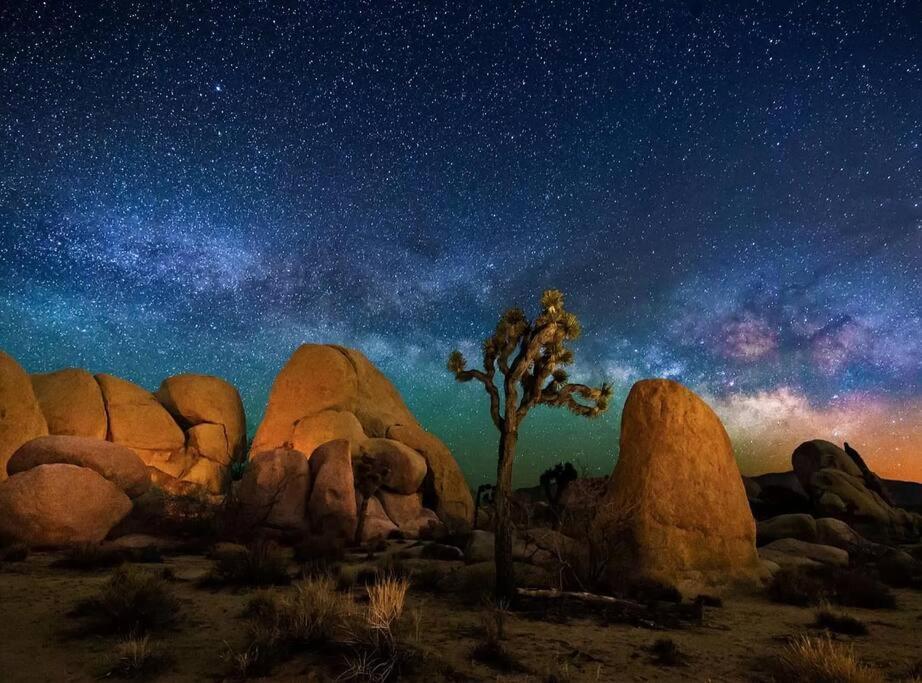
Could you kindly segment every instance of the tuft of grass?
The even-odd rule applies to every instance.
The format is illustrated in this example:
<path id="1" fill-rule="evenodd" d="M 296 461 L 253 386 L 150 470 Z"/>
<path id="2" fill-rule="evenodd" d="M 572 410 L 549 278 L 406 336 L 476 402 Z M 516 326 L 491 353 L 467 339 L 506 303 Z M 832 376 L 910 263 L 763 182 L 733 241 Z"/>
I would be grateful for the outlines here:
<path id="1" fill-rule="evenodd" d="M 334 578 L 327 576 L 308 577 L 294 585 L 292 592 L 281 594 L 266 591 L 253 595 L 243 613 L 249 620 L 247 645 L 240 651 L 229 650 L 226 658 L 230 663 L 233 674 L 242 677 L 269 675 L 277 664 L 298 650 L 334 644 L 350 635 L 358 614 L 352 595 L 336 592 Z"/>
<path id="2" fill-rule="evenodd" d="M 286 558 L 275 544 L 267 542 L 257 543 L 240 550 L 231 549 L 216 554 L 212 570 L 203 580 L 203 584 L 209 586 L 222 586 L 226 585 L 260 587 L 276 585 L 286 585 L 291 582 Z"/>
<path id="3" fill-rule="evenodd" d="M 842 605 L 874 609 L 893 609 L 896 605 L 895 597 L 889 589 L 873 577 L 853 569 L 843 569 L 832 567 L 786 567 L 777 572 L 768 587 L 769 595 L 772 601 L 799 606 L 817 605 L 826 601 Z"/>
<path id="4" fill-rule="evenodd" d="M 844 613 L 834 611 L 828 607 L 817 611 L 815 615 L 815 626 L 834 633 L 850 635 L 867 635 L 868 631 L 867 627 L 863 622 L 856 618 Z"/>
<path id="5" fill-rule="evenodd" d="M 859 660 L 850 646 L 835 642 L 828 635 L 816 638 L 803 635 L 792 640 L 780 658 L 774 661 L 778 680 L 795 680 L 804 683 L 883 683 L 884 679 L 880 673 L 868 667 Z"/>
<path id="6" fill-rule="evenodd" d="M 83 571 L 92 571 L 102 569 L 109 569 L 124 564 L 126 555 L 116 548 L 104 547 L 95 543 L 82 543 L 68 547 L 63 557 L 55 561 L 52 566 L 59 568 L 73 569 Z"/>
<path id="7" fill-rule="evenodd" d="M 72 615 L 89 619 L 96 632 L 142 635 L 174 623 L 179 603 L 162 578 L 144 570 L 127 565 L 118 568 L 104 585 L 99 593 L 77 603 Z"/>
<path id="8" fill-rule="evenodd" d="M 133 678 L 150 678 L 162 672 L 166 667 L 169 661 L 164 652 L 151 641 L 148 635 L 139 636 L 130 635 L 115 645 L 111 658 L 111 662 L 104 677 Z"/>
<path id="9" fill-rule="evenodd" d="M 676 666 L 684 666 L 686 662 L 686 658 L 674 641 L 668 638 L 657 639 L 651 646 L 650 650 L 654 663 L 661 666 L 675 667 Z"/>

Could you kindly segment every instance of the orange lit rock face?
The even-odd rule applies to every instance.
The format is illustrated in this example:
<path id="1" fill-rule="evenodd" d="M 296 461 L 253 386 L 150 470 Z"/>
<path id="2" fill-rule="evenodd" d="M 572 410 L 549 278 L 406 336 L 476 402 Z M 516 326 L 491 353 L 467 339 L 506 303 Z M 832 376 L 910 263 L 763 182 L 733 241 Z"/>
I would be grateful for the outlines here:
<path id="1" fill-rule="evenodd" d="M 0 486 L 0 539 L 21 542 L 36 546 L 102 541 L 111 529 L 132 510 L 131 501 L 117 486 L 93 470 L 68 464 L 47 464 L 14 475 Z"/>
<path id="2" fill-rule="evenodd" d="M 0 350 L 0 482 L 7 478 L 6 464 L 11 455 L 24 443 L 34 438 L 48 434 L 47 424 L 34 393 L 29 374 L 11 357 Z"/>
<path id="3" fill-rule="evenodd" d="M 313 485 L 308 505 L 310 524 L 315 534 L 337 536 L 350 540 L 354 535 L 357 522 L 357 512 L 353 473 L 349 443 L 345 440 L 337 440 L 324 444 L 315 451 L 309 461 Z"/>
<path id="4" fill-rule="evenodd" d="M 245 448 L 246 432 L 245 416 L 242 401 L 236 388 L 221 378 L 197 374 L 184 374 L 170 377 L 163 381 L 155 396 L 191 437 L 193 430 L 199 427 L 198 432 L 216 431 L 217 426 L 223 428 L 225 443 L 224 453 L 217 457 L 210 452 L 201 451 L 205 457 L 225 465 L 242 457 Z"/>
<path id="5" fill-rule="evenodd" d="M 185 444 L 185 437 L 182 430 L 168 412 L 151 393 L 131 382 L 111 375 L 101 374 L 96 376 L 101 388 L 109 418 L 109 437 L 111 441 L 133 448 L 144 460 L 147 453 L 167 453 L 182 449 Z"/>
<path id="6" fill-rule="evenodd" d="M 622 417 L 620 455 L 601 502 L 592 531 L 600 547 L 610 546 L 609 581 L 615 585 L 627 578 L 651 578 L 676 586 L 719 584 L 728 581 L 753 579 L 760 572 L 755 545 L 755 525 L 727 433 L 713 411 L 695 394 L 678 383 L 667 380 L 644 380 L 634 385 L 628 397 Z"/>
<path id="7" fill-rule="evenodd" d="M 31 380 L 35 393 L 48 424 L 49 433 L 55 435 L 67 435 L 100 439 L 106 439 L 108 427 L 107 415 L 100 388 L 93 376 L 85 370 L 74 368 L 68 368 L 49 373 L 32 375 Z"/>
<path id="8" fill-rule="evenodd" d="M 435 437 L 422 429 L 391 382 L 360 352 L 336 346 L 305 344 L 297 349 L 276 378 L 271 391 L 264 418 L 256 433 L 250 455 L 277 448 L 293 448 L 306 454 L 309 459 L 319 446 L 333 440 L 347 440 L 352 457 L 365 453 L 387 460 L 392 470 L 384 486 L 399 494 L 413 494 L 422 489 L 425 504 L 435 510 L 441 518 L 469 521 L 473 512 L 473 502 L 466 482 L 450 451 Z"/>
<path id="9" fill-rule="evenodd" d="M 146 492 L 150 485 L 150 477 L 147 467 L 134 452 L 126 447 L 102 440 L 84 437 L 70 436 L 44 436 L 32 440 L 20 447 L 13 455 L 7 465 L 8 472 L 11 476 L 45 464 L 68 464 L 89 468 L 113 483 L 130 497 L 134 498 Z"/>
<path id="10" fill-rule="evenodd" d="M 240 483 L 238 496 L 241 506 L 242 522 L 250 526 L 266 526 L 281 529 L 301 529 L 305 527 L 306 509 L 311 480 L 308 460 L 304 453 L 294 450 L 277 449 L 255 455 L 251 460 Z"/>

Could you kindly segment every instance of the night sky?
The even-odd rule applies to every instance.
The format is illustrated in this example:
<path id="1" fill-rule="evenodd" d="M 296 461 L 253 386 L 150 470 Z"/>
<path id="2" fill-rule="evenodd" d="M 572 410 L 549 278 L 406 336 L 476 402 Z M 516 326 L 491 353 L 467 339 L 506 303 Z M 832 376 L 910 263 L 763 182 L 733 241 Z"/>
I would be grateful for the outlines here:
<path id="1" fill-rule="evenodd" d="M 74 365 L 115 373 L 154 388 L 169 374 L 190 370 L 221 375 L 239 386 L 254 430 L 275 374 L 299 342 L 333 342 L 359 348 L 392 377 L 421 421 L 447 441 L 475 485 L 494 472 L 496 435 L 480 387 L 456 384 L 443 365 L 455 345 L 472 358 L 503 308 L 516 303 L 533 312 L 542 288 L 559 287 L 584 324 L 573 377 L 615 383 L 616 399 L 608 416 L 592 422 L 542 407 L 523 424 L 517 484 L 528 485 L 543 468 L 570 459 L 594 473 L 608 473 L 616 455 L 621 402 L 632 382 L 647 375 L 677 378 L 707 398 L 728 425 L 744 473 L 786 469 L 793 446 L 808 438 L 848 439 L 883 476 L 922 479 L 922 8 L 918 2 L 466 2 L 250 3 L 70 2 L 6 0 L 0 4 L 0 345 L 34 373 Z"/>

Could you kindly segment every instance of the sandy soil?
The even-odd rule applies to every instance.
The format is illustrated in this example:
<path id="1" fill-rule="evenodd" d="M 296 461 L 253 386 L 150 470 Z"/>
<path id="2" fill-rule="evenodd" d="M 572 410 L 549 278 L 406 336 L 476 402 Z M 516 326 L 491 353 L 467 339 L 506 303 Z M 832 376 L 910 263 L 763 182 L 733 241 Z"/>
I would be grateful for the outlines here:
<path id="1" fill-rule="evenodd" d="M 766 681 L 764 661 L 782 652 L 786 637 L 811 630 L 814 610 L 773 604 L 761 595 L 729 597 L 722 608 L 708 608 L 703 625 L 664 632 L 623 625 L 600 626 L 594 619 L 571 619 L 565 623 L 549 623 L 515 615 L 508 618 L 506 648 L 529 670 L 529 674 L 505 675 L 471 659 L 471 650 L 478 641 L 481 607 L 456 597 L 414 591 L 408 600 L 407 619 L 417 609 L 420 614 L 420 645 L 435 653 L 470 681 L 545 681 L 551 674 L 570 681 Z M 66 615 L 76 601 L 94 593 L 110 575 L 108 570 L 87 573 L 50 567 L 56 555 L 35 552 L 25 562 L 5 564 L 0 570 L 0 681 L 94 681 L 106 672 L 108 654 L 117 638 L 77 634 L 75 620 Z M 172 657 L 171 668 L 156 680 L 173 681 L 223 680 L 229 668 L 224 658 L 229 647 L 241 647 L 245 641 L 245 623 L 240 614 L 252 591 L 210 590 L 199 587 L 194 581 L 208 570 L 211 562 L 199 556 L 166 557 L 164 565 L 151 565 L 154 571 L 170 566 L 176 577 L 172 587 L 181 601 L 181 615 L 175 628 L 155 638 Z M 861 658 L 897 681 L 922 654 L 922 592 L 897 591 L 899 608 L 895 610 L 846 610 L 869 625 L 869 636 L 838 638 L 852 643 Z M 670 637 L 687 656 L 687 665 L 679 667 L 656 666 L 647 648 L 658 638 Z M 281 666 L 271 680 L 326 680 L 316 664 L 303 656 Z"/>

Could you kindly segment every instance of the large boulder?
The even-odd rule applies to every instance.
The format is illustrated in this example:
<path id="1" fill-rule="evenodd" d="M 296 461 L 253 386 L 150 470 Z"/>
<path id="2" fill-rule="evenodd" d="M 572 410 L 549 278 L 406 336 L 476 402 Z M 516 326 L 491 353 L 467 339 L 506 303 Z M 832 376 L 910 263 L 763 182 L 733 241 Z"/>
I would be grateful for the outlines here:
<path id="1" fill-rule="evenodd" d="M 46 546 L 77 543 L 94 543 L 102 541 L 113 527 L 121 521 L 132 509 L 131 501 L 116 485 L 91 469 L 68 464 L 49 464 L 38 466 L 12 476 L 0 485 L 0 539 L 25 543 L 35 546 Z"/>
<path id="2" fill-rule="evenodd" d="M 108 420 L 100 388 L 93 376 L 84 369 L 68 368 L 49 373 L 32 375 L 31 380 L 34 391 L 48 425 L 48 432 L 53 435 L 68 435 L 101 439 L 107 439 Z"/>
<path id="3" fill-rule="evenodd" d="M 610 547 L 607 578 L 612 588 L 641 577 L 688 588 L 734 581 L 753 581 L 761 572 L 755 546 L 756 530 L 729 438 L 718 417 L 704 401 L 682 385 L 666 379 L 641 380 L 632 387 L 622 414 L 620 454 L 591 529 L 596 548 Z"/>
<path id="4" fill-rule="evenodd" d="M 783 514 L 757 523 L 757 541 L 759 546 L 764 545 L 780 539 L 791 538 L 813 543 L 817 541 L 818 535 L 816 520 L 809 514 Z"/>
<path id="5" fill-rule="evenodd" d="M 308 513 L 312 529 L 315 534 L 351 540 L 354 536 L 357 520 L 357 509 L 350 446 L 347 440 L 341 439 L 326 443 L 317 448 L 311 456 L 309 462 L 313 485 L 308 504 Z"/>
<path id="6" fill-rule="evenodd" d="M 156 397 L 182 427 L 187 429 L 201 425 L 222 426 L 226 445 L 226 454 L 220 458 L 204 456 L 223 464 L 243 458 L 246 442 L 246 424 L 243 404 L 236 388 L 221 378 L 198 374 L 181 374 L 164 379 L 156 393 Z"/>
<path id="7" fill-rule="evenodd" d="M 422 484 L 427 472 L 427 464 L 425 459 L 415 450 L 395 440 L 383 438 L 373 438 L 367 440 L 360 445 L 360 455 L 367 455 L 386 466 L 387 474 L 384 479 L 384 486 L 388 489 L 397 493 L 406 494 L 412 494 L 417 492 Z"/>
<path id="8" fill-rule="evenodd" d="M 360 539 L 360 543 L 370 543 L 388 538 L 394 532 L 399 528 L 389 517 L 385 511 L 379 499 L 372 497 L 368 501 L 365 512 L 365 518 Z M 356 505 L 361 511 L 362 499 L 360 494 L 356 493 Z"/>
<path id="9" fill-rule="evenodd" d="M 349 441 L 353 453 L 358 452 L 359 445 L 367 439 L 361 424 L 352 412 L 340 410 L 326 410 L 315 414 L 306 416 L 297 421 L 292 432 L 291 443 L 293 448 L 307 454 L 311 455 L 317 447 L 332 440 L 345 439 Z"/>
<path id="10" fill-rule="evenodd" d="M 135 498 L 147 492 L 151 482 L 147 467 L 131 449 L 107 441 L 85 437 L 55 435 L 36 438 L 21 446 L 8 461 L 7 470 L 10 476 L 44 465 L 53 464 L 68 464 L 89 468 L 113 483 L 130 498 Z"/>
<path id="11" fill-rule="evenodd" d="M 460 468 L 448 448 L 435 436 L 416 425 L 392 425 L 387 431 L 387 438 L 403 443 L 418 452 L 426 461 L 428 470 L 422 486 L 423 499 L 424 505 L 434 510 L 441 520 L 462 524 L 471 524 L 474 506 L 471 492 Z"/>
<path id="12" fill-rule="evenodd" d="M 185 447 L 185 434 L 170 414 L 151 393 L 131 382 L 111 375 L 99 374 L 96 378 L 101 389 L 109 419 L 109 440 L 124 445 L 134 450 L 145 463 L 159 467 L 160 461 L 169 460 L 169 455 Z"/>
<path id="13" fill-rule="evenodd" d="M 423 509 L 421 495 L 417 493 L 407 495 L 391 492 L 383 489 L 376 493 L 388 517 L 398 526 L 411 525 L 420 517 Z"/>
<path id="14" fill-rule="evenodd" d="M 6 464 L 11 455 L 24 443 L 34 438 L 48 434 L 47 423 L 35 396 L 29 376 L 21 366 L 10 356 L 0 350 L 0 482 L 7 478 Z"/>
<path id="15" fill-rule="evenodd" d="M 300 450 L 276 449 L 252 457 L 238 488 L 237 494 L 244 520 L 251 526 L 267 526 L 282 529 L 301 529 L 305 527 L 308 496 L 311 489 L 311 475 L 307 457 Z"/>
<path id="16" fill-rule="evenodd" d="M 862 478 L 862 473 L 859 468 L 843 449 L 830 442 L 817 439 L 800 444 L 794 451 L 792 455 L 793 470 L 804 490 L 810 493 L 812 489 L 811 479 L 818 470 L 830 468 L 839 470 L 854 477 Z"/>
<path id="17" fill-rule="evenodd" d="M 810 560 L 822 564 L 841 567 L 847 567 L 849 563 L 849 555 L 847 551 L 836 547 L 807 542 L 792 538 L 784 538 L 770 543 L 760 548 L 759 553 L 763 558 L 772 560 L 782 565 L 790 564 L 777 556 L 782 554 Z"/>

